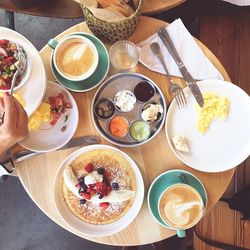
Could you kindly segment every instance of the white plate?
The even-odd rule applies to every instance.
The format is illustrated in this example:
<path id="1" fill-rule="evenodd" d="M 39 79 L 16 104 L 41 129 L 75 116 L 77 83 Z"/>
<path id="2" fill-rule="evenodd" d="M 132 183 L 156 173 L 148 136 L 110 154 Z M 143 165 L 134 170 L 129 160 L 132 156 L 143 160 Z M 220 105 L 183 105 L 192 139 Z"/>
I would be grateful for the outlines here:
<path id="1" fill-rule="evenodd" d="M 169 108 L 166 121 L 165 128 L 167 139 L 174 153 L 182 162 L 195 169 L 207 172 L 218 172 L 225 171 L 237 166 L 249 156 L 250 152 L 250 97 L 242 89 L 231 83 L 219 80 L 205 80 L 198 83 L 202 93 L 208 92 L 212 92 L 222 96 L 227 97 L 230 101 L 230 109 L 228 117 L 226 120 L 218 120 L 212 122 L 207 132 L 203 135 L 198 132 L 197 125 L 198 115 L 195 109 L 196 101 L 187 87 L 184 90 L 187 100 L 187 107 L 179 110 L 175 101 L 172 102 Z M 172 142 L 172 137 L 176 135 L 181 135 L 186 138 L 190 149 L 190 153 L 183 153 L 175 149 Z"/>
<path id="2" fill-rule="evenodd" d="M 29 131 L 29 137 L 24 141 L 20 144 L 24 147 L 30 150 L 40 152 L 46 152 L 55 150 L 65 145 L 73 136 L 77 128 L 79 116 L 78 111 L 77 105 L 75 101 L 73 96 L 65 88 L 58 84 L 54 82 L 49 81 L 46 93 L 44 99 L 45 102 L 47 102 L 49 97 L 58 95 L 61 92 L 64 96 L 65 100 L 70 102 L 72 106 L 72 109 L 67 110 L 58 120 L 54 126 L 52 126 L 47 122 L 43 122 L 40 129 L 36 131 Z M 66 130 L 62 132 L 62 128 L 66 125 Z M 65 122 L 66 116 L 68 117 Z"/>
<path id="3" fill-rule="evenodd" d="M 21 87 L 16 91 L 14 93 L 19 95 L 24 99 L 26 104 L 25 109 L 29 117 L 37 108 L 38 108 L 43 99 L 45 93 L 47 81 L 46 78 L 46 72 L 41 58 L 36 48 L 32 44 L 32 43 L 23 36 L 17 32 L 7 28 L 0 27 L 0 33 L 2 37 L 8 38 L 13 41 L 21 45 L 28 54 L 32 62 L 32 67 L 31 74 L 27 82 Z"/>
<path id="4" fill-rule="evenodd" d="M 56 207 L 63 220 L 72 228 L 76 230 L 81 233 L 94 237 L 102 237 L 111 235 L 116 233 L 127 227 L 135 218 L 139 212 L 143 202 L 144 198 L 144 185 L 142 176 L 139 169 L 134 161 L 126 154 L 120 150 L 115 148 L 111 146 L 103 145 L 92 145 L 81 148 L 73 153 L 67 157 L 59 168 L 56 174 L 54 181 L 54 192 L 53 192 L 55 204 Z M 75 216 L 68 208 L 64 201 L 62 192 L 63 172 L 66 167 L 69 166 L 72 161 L 82 154 L 91 151 L 101 149 L 110 149 L 122 155 L 130 164 L 134 171 L 136 178 L 136 193 L 134 201 L 131 207 L 125 215 L 118 220 L 113 223 L 104 225 L 96 225 L 87 223 L 82 221 Z"/>

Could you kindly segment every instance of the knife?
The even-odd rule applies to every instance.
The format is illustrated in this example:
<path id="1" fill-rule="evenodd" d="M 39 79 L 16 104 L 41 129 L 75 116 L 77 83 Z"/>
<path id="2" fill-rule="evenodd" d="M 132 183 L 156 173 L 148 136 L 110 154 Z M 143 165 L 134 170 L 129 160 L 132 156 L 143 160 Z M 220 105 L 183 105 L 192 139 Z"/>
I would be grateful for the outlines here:
<path id="1" fill-rule="evenodd" d="M 0 165 L 0 176 L 3 175 L 11 174 L 15 168 L 14 165 L 15 162 L 20 162 L 33 157 L 43 153 L 26 150 L 23 150 L 16 153 L 12 156 L 9 152 L 1 162 Z M 69 149 L 74 147 L 83 146 L 100 143 L 100 137 L 98 136 L 81 136 L 83 137 L 74 138 L 70 140 L 67 144 L 57 150 Z"/>
<path id="2" fill-rule="evenodd" d="M 166 29 L 164 28 L 163 28 L 159 30 L 158 34 L 161 39 L 163 43 L 166 47 L 173 58 L 178 67 L 180 71 L 183 76 L 184 80 L 186 81 L 187 85 L 191 91 L 200 107 L 203 107 L 204 103 L 203 97 L 199 88 L 196 82 L 186 68 L 181 59 Z"/>

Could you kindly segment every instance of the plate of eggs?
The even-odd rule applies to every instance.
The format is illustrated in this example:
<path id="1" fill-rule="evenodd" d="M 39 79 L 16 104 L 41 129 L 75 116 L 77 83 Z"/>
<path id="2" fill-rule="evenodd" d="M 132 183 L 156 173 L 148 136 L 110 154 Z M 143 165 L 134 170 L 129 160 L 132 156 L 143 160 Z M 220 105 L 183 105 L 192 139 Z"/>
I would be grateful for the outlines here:
<path id="1" fill-rule="evenodd" d="M 187 101 L 187 107 L 179 109 L 174 99 L 169 107 L 165 125 L 166 136 L 171 149 L 176 156 L 185 164 L 195 169 L 206 172 L 222 172 L 234 168 L 246 159 L 250 153 L 250 115 L 250 99 L 249 95 L 236 85 L 222 80 L 205 80 L 197 83 L 203 96 L 204 104 L 202 109 L 196 102 L 188 87 L 184 89 L 185 96 Z"/>

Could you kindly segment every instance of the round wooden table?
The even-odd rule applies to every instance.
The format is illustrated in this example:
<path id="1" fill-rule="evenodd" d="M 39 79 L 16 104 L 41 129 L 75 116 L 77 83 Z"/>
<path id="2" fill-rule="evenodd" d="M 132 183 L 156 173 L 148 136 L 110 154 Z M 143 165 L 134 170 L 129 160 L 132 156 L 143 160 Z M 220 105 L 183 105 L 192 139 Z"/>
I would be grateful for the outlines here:
<path id="1" fill-rule="evenodd" d="M 145 197 L 143 205 L 136 219 L 125 229 L 119 233 L 108 237 L 93 238 L 76 231 L 68 226 L 61 218 L 56 209 L 52 198 L 53 188 L 53 180 L 56 172 L 61 163 L 74 149 L 63 150 L 44 154 L 17 164 L 17 173 L 25 189 L 32 199 L 44 213 L 58 224 L 69 231 L 79 236 L 92 241 L 113 245 L 141 245 L 162 240 L 175 235 L 175 231 L 169 230 L 159 225 L 152 217 L 147 206 L 146 199 L 147 191 L 150 184 L 157 175 L 167 170 L 177 168 L 185 169 L 193 173 L 203 181 L 208 193 L 208 205 L 207 210 L 210 210 L 216 203 L 227 187 L 234 173 L 234 169 L 221 173 L 212 174 L 197 171 L 186 166 L 177 159 L 171 151 L 166 139 L 164 129 L 162 129 L 158 135 L 150 142 L 140 147 L 130 148 L 120 148 L 133 158 L 137 163 L 142 173 L 145 185 Z M 73 93 L 78 105 L 80 116 L 79 124 L 75 137 L 86 135 L 97 135 L 97 132 L 92 122 L 90 113 L 91 101 L 96 89 L 85 93 Z M 167 25 L 165 22 L 155 19 L 147 17 L 142 17 L 138 28 L 130 38 L 132 42 L 137 43 L 146 38 L 158 30 L 159 28 Z M 136 71 L 145 75 L 155 81 L 163 92 L 168 105 L 171 99 L 165 76 L 151 71 L 142 65 L 138 64 Z M 215 56 L 201 43 L 197 41 L 199 45 L 211 61 L 219 70 L 226 80 L 230 80 L 228 75 L 223 67 Z M 54 80 L 50 67 L 50 61 L 51 49 L 46 45 L 40 52 L 42 58 L 47 72 L 48 80 Z M 86 24 L 82 23 L 67 30 L 56 37 L 58 39 L 69 33 L 82 31 L 86 32 L 90 32 Z M 176 78 L 174 79 L 184 86 L 182 80 Z M 108 144 L 104 139 L 101 143 Z"/>

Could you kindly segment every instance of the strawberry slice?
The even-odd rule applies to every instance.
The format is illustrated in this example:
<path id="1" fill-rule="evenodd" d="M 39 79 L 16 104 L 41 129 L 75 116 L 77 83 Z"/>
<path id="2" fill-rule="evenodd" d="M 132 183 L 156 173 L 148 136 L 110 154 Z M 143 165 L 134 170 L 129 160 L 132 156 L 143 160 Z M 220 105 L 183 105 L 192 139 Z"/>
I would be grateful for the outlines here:
<path id="1" fill-rule="evenodd" d="M 91 173 L 93 170 L 93 164 L 89 163 L 85 166 L 85 170 L 89 173 Z"/>
<path id="2" fill-rule="evenodd" d="M 95 194 L 96 192 L 94 188 L 94 186 L 90 185 L 89 185 L 87 189 L 87 192 L 91 194 L 91 196 Z"/>
<path id="3" fill-rule="evenodd" d="M 105 210 L 109 207 L 110 203 L 108 202 L 103 202 L 99 204 L 99 208 L 100 207 L 104 210 Z"/>
<path id="4" fill-rule="evenodd" d="M 91 198 L 91 194 L 89 193 L 84 193 L 86 192 L 82 193 L 82 195 L 83 199 L 90 200 Z"/>
<path id="5" fill-rule="evenodd" d="M 96 188 L 96 192 L 105 196 L 107 196 L 110 191 L 111 191 L 111 187 L 107 186 L 106 183 L 102 182 L 98 182 L 97 184 L 96 182 L 95 190 Z"/>
<path id="6" fill-rule="evenodd" d="M 0 41 L 0 45 L 7 45 L 9 42 L 9 40 L 5 39 L 1 39 Z"/>

